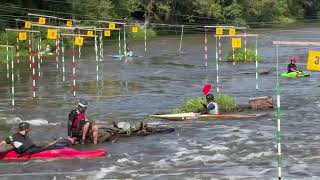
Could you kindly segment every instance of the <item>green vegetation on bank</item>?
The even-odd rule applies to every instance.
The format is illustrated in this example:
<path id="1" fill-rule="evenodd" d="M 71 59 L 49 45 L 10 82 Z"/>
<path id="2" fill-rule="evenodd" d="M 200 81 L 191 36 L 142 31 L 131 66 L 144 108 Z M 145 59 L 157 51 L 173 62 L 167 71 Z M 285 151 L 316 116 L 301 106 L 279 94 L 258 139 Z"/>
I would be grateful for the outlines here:
<path id="1" fill-rule="evenodd" d="M 171 113 L 180 113 L 193 112 L 198 113 L 204 111 L 204 107 L 203 104 L 207 104 L 206 101 L 207 100 L 203 97 L 198 97 L 194 98 L 189 98 L 185 99 L 181 107 L 179 108 L 175 108 L 171 110 Z M 234 97 L 228 95 L 222 94 L 218 94 L 220 95 L 215 96 L 215 102 L 218 104 L 220 113 L 221 112 L 230 112 L 236 109 L 237 107 L 237 105 Z"/>
<path id="2" fill-rule="evenodd" d="M 0 13 L 8 16 L 26 16 L 28 12 L 45 14 L 69 18 L 81 19 L 91 24 L 97 24 L 97 20 L 108 20 L 113 19 L 117 20 L 142 21 L 146 20 L 150 22 L 173 24 L 200 24 L 230 24 L 242 26 L 246 25 L 253 26 L 266 25 L 274 23 L 278 24 L 283 23 L 294 23 L 292 22 L 308 19 L 320 19 L 320 0 L 163 0 L 159 1 L 151 0 L 90 0 L 89 4 L 87 0 L 61 0 L 57 1 L 35 0 L 3 0 L 2 5 L 6 7 L 6 11 Z M 1 27 L 16 26 L 15 22 L 5 17 L 0 23 Z"/>
<path id="3" fill-rule="evenodd" d="M 235 49 L 234 53 L 235 57 L 234 61 L 239 62 L 255 62 L 256 60 L 261 61 L 262 59 L 262 55 L 259 54 L 259 51 L 257 57 L 256 54 L 255 49 L 247 48 L 245 51 L 245 48 L 238 48 L 240 49 Z M 228 53 L 227 58 L 228 61 L 233 61 L 233 54 L 232 50 Z"/>

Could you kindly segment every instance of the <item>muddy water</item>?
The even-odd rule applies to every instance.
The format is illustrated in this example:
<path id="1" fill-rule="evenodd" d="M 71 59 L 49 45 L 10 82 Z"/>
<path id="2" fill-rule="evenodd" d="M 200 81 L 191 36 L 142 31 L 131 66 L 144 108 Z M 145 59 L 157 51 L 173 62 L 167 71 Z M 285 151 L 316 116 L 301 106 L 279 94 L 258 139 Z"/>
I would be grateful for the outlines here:
<path id="1" fill-rule="evenodd" d="M 100 123 L 109 123 L 113 120 L 136 122 L 149 114 L 160 112 L 168 112 L 171 108 L 179 106 L 186 97 L 200 97 L 203 83 L 215 83 L 216 76 L 215 65 L 214 38 L 209 36 L 209 66 L 205 69 L 204 64 L 203 44 L 204 40 L 202 35 L 184 36 L 182 55 L 178 53 L 180 37 L 175 36 L 156 38 L 148 43 L 149 52 L 143 53 L 143 42 L 129 42 L 136 54 L 143 57 L 129 59 L 125 61 L 113 60 L 110 55 L 118 53 L 116 44 L 107 44 L 104 48 L 104 62 L 98 63 L 99 69 L 97 74 L 93 48 L 85 48 L 77 65 L 77 98 L 72 97 L 71 74 L 71 57 L 67 55 L 66 64 L 65 83 L 61 68 L 56 70 L 54 59 L 47 59 L 41 68 L 41 77 L 37 77 L 37 99 L 32 99 L 31 72 L 27 67 L 17 68 L 16 93 L 16 107 L 10 107 L 10 84 L 2 71 L 0 85 L 0 111 L 1 117 L 0 136 L 4 137 L 14 130 L 16 123 L 22 120 L 30 120 L 41 126 L 32 126 L 31 136 L 35 139 L 47 140 L 66 135 L 66 116 L 81 96 L 89 100 L 90 105 L 88 110 L 89 118 Z M 0 179 L 98 179 L 105 178 L 122 179 L 126 178 L 143 179 L 273 179 L 277 177 L 276 145 L 275 141 L 276 123 L 273 111 L 268 111 L 269 115 L 260 118 L 234 120 L 170 122 L 153 119 L 150 123 L 177 128 L 174 133 L 124 139 L 111 143 L 100 144 L 89 148 L 103 148 L 109 150 L 109 156 L 87 160 L 69 160 L 14 162 L 0 162 Z M 312 72 L 310 78 L 288 80 L 281 78 L 282 107 L 283 161 L 283 176 L 288 179 L 316 179 L 320 177 L 318 163 L 320 155 L 318 139 L 320 140 L 318 110 L 320 103 L 318 86 L 319 73 Z M 259 65 L 259 71 L 271 70 L 270 74 L 259 76 L 259 90 L 255 90 L 255 64 L 244 64 L 220 63 L 221 91 L 236 97 L 238 104 L 247 104 L 248 98 L 267 95 L 275 97 L 276 70 L 275 50 L 271 41 L 292 38 L 317 38 L 320 34 L 315 27 L 304 27 L 291 31 L 267 30 L 259 31 L 259 52 L 264 55 L 265 61 Z M 307 47 L 280 47 L 280 72 L 285 72 L 290 55 L 307 57 Z M 223 54 L 230 49 L 225 45 L 231 42 L 226 38 L 223 42 Z M 300 68 L 305 69 L 305 61 L 297 63 Z M 254 45 L 256 39 L 249 39 L 248 44 Z"/>

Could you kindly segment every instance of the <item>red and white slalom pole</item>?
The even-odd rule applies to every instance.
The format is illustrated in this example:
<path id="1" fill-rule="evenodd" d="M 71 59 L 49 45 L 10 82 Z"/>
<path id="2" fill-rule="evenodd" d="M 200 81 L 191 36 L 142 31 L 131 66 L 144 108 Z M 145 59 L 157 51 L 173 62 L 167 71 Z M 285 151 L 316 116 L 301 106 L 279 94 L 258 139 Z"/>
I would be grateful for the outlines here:
<path id="1" fill-rule="evenodd" d="M 31 69 L 32 56 L 31 54 L 32 52 L 32 46 L 30 34 L 29 32 L 28 47 L 29 45 L 29 65 Z"/>
<path id="2" fill-rule="evenodd" d="M 36 95 L 36 82 L 35 67 L 35 63 L 34 52 L 31 52 L 32 60 L 31 64 L 32 68 L 32 84 L 33 96 L 35 99 Z"/>
<path id="3" fill-rule="evenodd" d="M 207 30 L 205 27 L 205 43 L 204 41 L 205 45 L 205 65 L 207 68 L 208 64 L 208 51 L 207 36 Z"/>
<path id="4" fill-rule="evenodd" d="M 76 94 L 76 69 L 75 54 L 75 48 L 73 44 L 72 57 L 72 75 L 73 81 L 72 79 L 73 84 L 72 82 L 73 91 L 73 95 L 75 98 Z"/>
<path id="5" fill-rule="evenodd" d="M 17 63 L 20 63 L 20 59 L 19 46 L 19 38 L 17 34 L 16 42 L 17 40 L 16 51 L 16 59 Z"/>

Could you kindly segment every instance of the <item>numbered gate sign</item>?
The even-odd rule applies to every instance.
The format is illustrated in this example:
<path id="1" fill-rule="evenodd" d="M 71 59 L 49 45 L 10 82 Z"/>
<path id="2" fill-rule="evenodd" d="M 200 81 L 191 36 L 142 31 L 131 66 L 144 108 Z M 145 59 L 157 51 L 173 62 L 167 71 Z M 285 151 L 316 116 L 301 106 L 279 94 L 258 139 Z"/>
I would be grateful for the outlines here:
<path id="1" fill-rule="evenodd" d="M 232 38 L 232 48 L 241 48 L 241 38 Z"/>
<path id="2" fill-rule="evenodd" d="M 229 30 L 229 35 L 233 36 L 236 35 L 236 29 L 232 28 L 230 29 Z"/>
<path id="3" fill-rule="evenodd" d="M 43 17 L 39 17 L 39 19 L 38 23 L 41 25 L 47 24 L 46 23 L 46 19 Z"/>
<path id="4" fill-rule="evenodd" d="M 114 30 L 116 26 L 115 23 L 109 23 L 109 29 Z"/>
<path id="5" fill-rule="evenodd" d="M 223 28 L 219 28 L 221 27 L 217 28 L 216 29 L 216 35 L 223 35 Z"/>
<path id="6" fill-rule="evenodd" d="M 72 21 L 67 21 L 66 26 L 68 27 L 72 27 Z"/>
<path id="7" fill-rule="evenodd" d="M 80 46 L 84 45 L 83 44 L 83 37 L 77 36 L 75 39 L 75 40 L 74 44 Z"/>
<path id="8" fill-rule="evenodd" d="M 309 50 L 308 54 L 307 69 L 307 70 L 314 71 L 320 71 L 320 51 L 317 51 Z"/>
<path id="9" fill-rule="evenodd" d="M 30 29 L 31 27 L 31 22 L 29 21 L 25 21 L 25 27 L 26 29 Z"/>
<path id="10" fill-rule="evenodd" d="M 18 37 L 19 41 L 22 41 L 27 40 L 27 33 L 25 32 L 19 32 Z"/>
<path id="11" fill-rule="evenodd" d="M 93 31 L 87 31 L 87 35 L 89 36 L 93 36 Z"/>
<path id="12" fill-rule="evenodd" d="M 111 31 L 109 30 L 105 30 L 104 33 L 105 38 L 106 37 L 110 37 L 111 35 Z"/>
<path id="13" fill-rule="evenodd" d="M 138 27 L 134 26 L 133 28 L 132 26 L 132 31 L 133 33 L 137 33 L 138 31 Z"/>
<path id="14" fill-rule="evenodd" d="M 56 40 L 57 38 L 57 34 L 58 34 L 56 29 L 48 29 L 47 38 L 47 39 Z"/>

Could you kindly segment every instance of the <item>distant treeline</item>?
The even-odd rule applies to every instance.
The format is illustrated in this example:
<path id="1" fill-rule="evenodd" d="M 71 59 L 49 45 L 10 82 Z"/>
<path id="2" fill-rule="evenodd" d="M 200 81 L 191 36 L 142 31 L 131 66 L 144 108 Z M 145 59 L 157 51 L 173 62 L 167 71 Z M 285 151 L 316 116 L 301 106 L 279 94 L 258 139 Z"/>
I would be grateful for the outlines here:
<path id="1" fill-rule="evenodd" d="M 148 22 L 174 24 L 223 24 L 246 25 L 253 26 L 309 20 L 317 20 L 320 16 L 320 0 L 0 0 L 0 12 L 1 18 L 0 22 L 2 27 L 15 25 L 14 18 L 29 18 L 25 15 L 29 12 L 51 15 L 68 18 L 73 18 L 85 20 L 108 19 L 135 21 L 133 20 L 142 21 L 147 20 Z"/>

